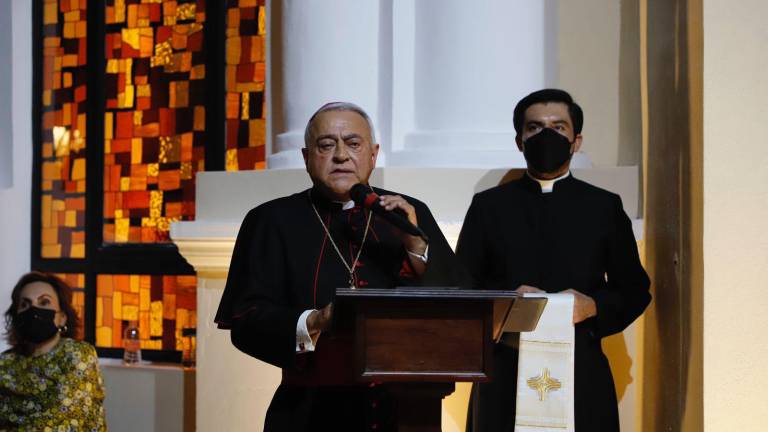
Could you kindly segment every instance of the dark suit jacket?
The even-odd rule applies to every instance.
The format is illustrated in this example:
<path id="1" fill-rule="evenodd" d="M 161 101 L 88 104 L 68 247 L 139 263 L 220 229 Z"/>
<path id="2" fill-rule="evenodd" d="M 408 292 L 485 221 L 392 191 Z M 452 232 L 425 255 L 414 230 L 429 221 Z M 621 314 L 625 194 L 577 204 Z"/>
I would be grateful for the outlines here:
<path id="1" fill-rule="evenodd" d="M 522 178 L 475 195 L 464 222 L 456 253 L 471 273 L 478 289 L 514 289 L 523 284 L 537 287 L 549 292 L 558 292 L 571 288 L 594 298 L 598 315 L 575 326 L 575 422 L 577 432 L 618 431 L 618 410 L 613 381 L 607 360 L 602 351 L 601 338 L 622 331 L 639 316 L 650 302 L 649 280 L 640 262 L 630 220 L 625 213 L 619 196 L 576 179 L 572 175 L 556 182 L 551 193 L 543 194 L 538 183 L 524 174 Z M 500 343 L 496 348 L 494 379 L 492 383 L 476 385 L 473 389 L 470 417 L 473 431 L 504 431 L 513 429 L 516 383 L 517 349 Z"/>

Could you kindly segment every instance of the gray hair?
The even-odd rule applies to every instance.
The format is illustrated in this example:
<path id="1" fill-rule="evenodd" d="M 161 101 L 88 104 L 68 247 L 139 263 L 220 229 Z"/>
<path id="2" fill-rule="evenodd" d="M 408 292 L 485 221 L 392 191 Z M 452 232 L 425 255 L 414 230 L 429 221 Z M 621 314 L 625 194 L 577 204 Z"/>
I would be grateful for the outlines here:
<path id="1" fill-rule="evenodd" d="M 310 132 L 311 126 L 318 115 L 324 112 L 335 111 L 345 111 L 357 113 L 359 115 L 367 122 L 370 132 L 371 144 L 376 143 L 376 137 L 374 127 L 372 121 L 367 113 L 359 106 L 350 102 L 331 102 L 320 107 L 310 118 L 305 128 L 304 139 L 305 147 L 308 147 L 310 142 Z"/>

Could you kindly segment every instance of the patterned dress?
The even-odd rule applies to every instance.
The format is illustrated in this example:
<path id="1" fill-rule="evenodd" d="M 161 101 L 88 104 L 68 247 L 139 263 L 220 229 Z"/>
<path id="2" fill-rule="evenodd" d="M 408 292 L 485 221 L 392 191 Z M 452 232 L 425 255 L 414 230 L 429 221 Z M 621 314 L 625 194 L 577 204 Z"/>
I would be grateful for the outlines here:
<path id="1" fill-rule="evenodd" d="M 60 342 L 48 353 L 38 356 L 25 356 L 10 352 L 0 353 L 0 430 L 68 432 L 73 431 L 106 431 L 106 425 L 103 405 L 104 387 L 95 350 L 90 344 L 63 337 Z"/>

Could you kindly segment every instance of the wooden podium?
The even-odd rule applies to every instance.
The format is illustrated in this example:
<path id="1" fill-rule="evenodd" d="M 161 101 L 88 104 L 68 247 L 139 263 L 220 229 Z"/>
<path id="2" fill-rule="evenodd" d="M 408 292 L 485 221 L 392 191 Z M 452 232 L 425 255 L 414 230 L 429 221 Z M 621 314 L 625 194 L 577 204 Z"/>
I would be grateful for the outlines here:
<path id="1" fill-rule="evenodd" d="M 325 379 L 335 383 L 364 382 L 385 384 L 396 398 L 399 432 L 426 431 L 441 431 L 441 400 L 454 391 L 455 382 L 479 382 L 491 379 L 493 345 L 503 331 L 526 331 L 535 327 L 545 299 L 524 299 L 511 291 L 494 291 L 424 288 L 376 289 L 345 289 L 336 290 L 333 328 L 327 340 L 318 344 L 318 366 L 332 364 L 335 374 L 323 373 Z M 516 328 L 510 328 L 510 314 L 525 315 L 525 319 L 515 321 Z M 524 302 L 532 307 L 520 307 Z"/>

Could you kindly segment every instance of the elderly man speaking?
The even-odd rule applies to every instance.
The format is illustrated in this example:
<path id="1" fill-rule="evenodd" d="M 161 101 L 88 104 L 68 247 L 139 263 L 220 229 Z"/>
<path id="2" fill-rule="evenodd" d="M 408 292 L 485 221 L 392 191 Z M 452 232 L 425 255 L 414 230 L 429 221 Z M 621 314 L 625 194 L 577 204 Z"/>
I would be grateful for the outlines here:
<path id="1" fill-rule="evenodd" d="M 323 336 L 330 322 L 335 291 L 337 287 L 382 288 L 413 285 L 456 286 L 456 259 L 426 205 L 416 199 L 371 187 L 368 182 L 379 152 L 370 117 L 359 107 L 350 103 L 336 102 L 325 105 L 312 115 L 306 127 L 303 156 L 313 187 L 260 205 L 247 214 L 238 234 L 226 286 L 216 317 L 219 328 L 231 329 L 232 344 L 248 355 L 282 368 L 283 380 L 272 399 L 265 421 L 265 431 L 394 430 L 396 426 L 394 402 L 385 386 L 341 385 L 304 379 L 303 369 L 325 367 L 315 356 L 315 347 L 325 343 Z M 423 231 L 430 242 L 396 228 L 379 215 L 357 205 L 351 200 L 350 191 L 357 183 L 376 193 L 384 212 L 397 212 Z"/>

